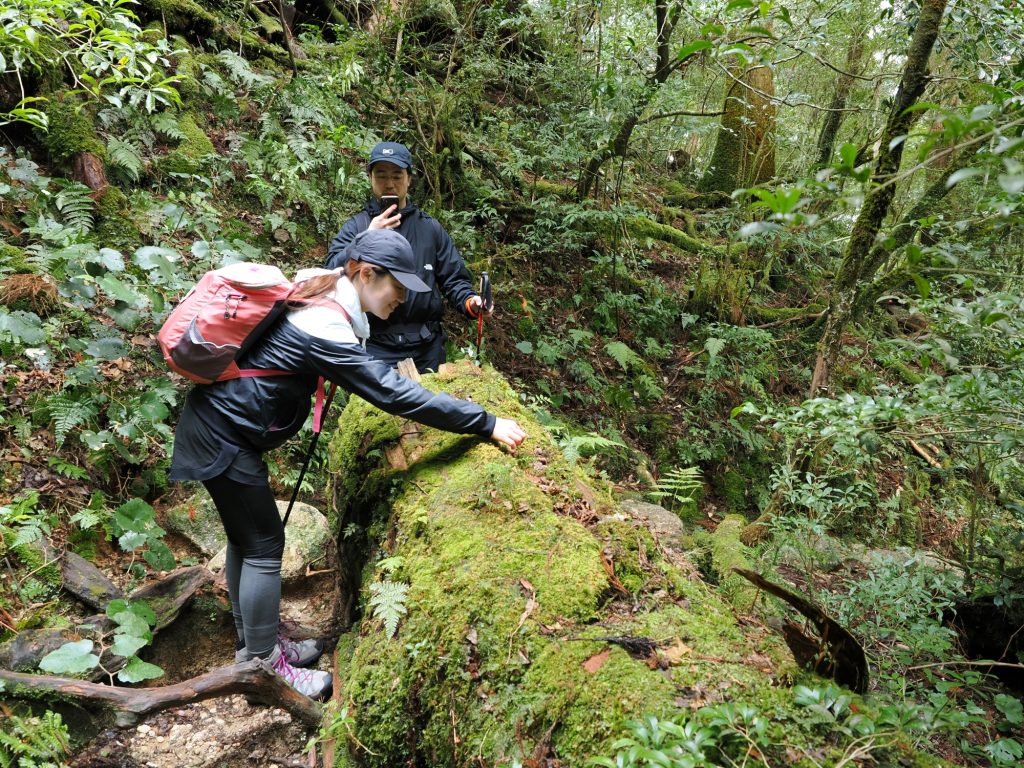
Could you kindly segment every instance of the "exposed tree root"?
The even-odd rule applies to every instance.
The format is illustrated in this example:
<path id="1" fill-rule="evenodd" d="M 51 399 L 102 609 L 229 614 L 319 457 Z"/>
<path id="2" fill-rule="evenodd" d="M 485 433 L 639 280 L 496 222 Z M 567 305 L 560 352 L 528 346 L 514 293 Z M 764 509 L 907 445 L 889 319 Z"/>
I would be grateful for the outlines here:
<path id="1" fill-rule="evenodd" d="M 0 681 L 7 684 L 6 695 L 15 696 L 45 692 L 95 703 L 102 708 L 116 710 L 115 722 L 120 727 L 131 727 L 150 714 L 191 703 L 233 694 L 247 694 L 268 704 L 279 706 L 310 727 L 319 726 L 321 716 L 320 706 L 288 685 L 272 668 L 266 660 L 256 659 L 216 670 L 173 685 L 141 689 L 118 687 L 62 677 L 27 674 L 0 670 Z"/>

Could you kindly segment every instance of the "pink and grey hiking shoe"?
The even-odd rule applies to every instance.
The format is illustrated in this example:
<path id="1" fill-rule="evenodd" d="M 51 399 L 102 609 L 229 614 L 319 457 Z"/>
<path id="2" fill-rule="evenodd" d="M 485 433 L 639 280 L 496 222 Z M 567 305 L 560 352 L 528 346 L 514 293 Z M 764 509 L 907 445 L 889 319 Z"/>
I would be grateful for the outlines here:
<path id="1" fill-rule="evenodd" d="M 310 639 L 298 641 L 292 641 L 279 631 L 277 647 L 281 650 L 289 664 L 296 667 L 307 667 L 316 662 L 322 654 L 324 649 L 324 641 L 319 639 Z M 235 663 L 247 662 L 250 658 L 247 650 L 243 648 L 235 651 Z"/>
<path id="2" fill-rule="evenodd" d="M 289 664 L 285 655 L 281 650 L 280 646 L 276 646 L 268 660 L 271 664 L 275 672 L 297 691 L 313 699 L 321 700 L 329 696 L 332 690 L 332 675 L 328 672 L 298 668 Z"/>

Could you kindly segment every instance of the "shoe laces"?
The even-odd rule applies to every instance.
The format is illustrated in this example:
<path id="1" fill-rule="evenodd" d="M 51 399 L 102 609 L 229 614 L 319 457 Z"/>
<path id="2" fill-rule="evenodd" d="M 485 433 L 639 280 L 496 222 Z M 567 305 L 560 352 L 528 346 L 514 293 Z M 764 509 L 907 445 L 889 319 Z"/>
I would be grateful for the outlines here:
<path id="1" fill-rule="evenodd" d="M 312 684 L 314 680 L 314 674 L 312 671 L 294 667 L 289 663 L 284 653 L 281 653 L 273 666 L 275 671 L 283 678 L 297 688 L 300 686 L 306 686 Z"/>

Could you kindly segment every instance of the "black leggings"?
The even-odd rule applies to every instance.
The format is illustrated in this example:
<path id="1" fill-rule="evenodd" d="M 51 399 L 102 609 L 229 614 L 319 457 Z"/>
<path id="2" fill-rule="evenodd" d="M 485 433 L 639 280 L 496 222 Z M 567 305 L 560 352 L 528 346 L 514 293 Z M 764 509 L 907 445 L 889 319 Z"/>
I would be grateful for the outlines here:
<path id="1" fill-rule="evenodd" d="M 252 485 L 237 482 L 222 475 L 204 482 L 219 512 L 228 540 L 225 573 L 238 637 L 251 656 L 269 657 L 277 642 L 281 587 L 281 562 L 285 541 L 284 529 L 273 495 L 268 484 Z"/>
<path id="2" fill-rule="evenodd" d="M 210 480 L 203 481 L 219 513 L 229 542 L 238 547 L 242 556 L 246 558 L 282 558 L 285 541 L 284 529 L 273 494 L 268 484 L 253 485 L 243 484 L 221 475 Z"/>

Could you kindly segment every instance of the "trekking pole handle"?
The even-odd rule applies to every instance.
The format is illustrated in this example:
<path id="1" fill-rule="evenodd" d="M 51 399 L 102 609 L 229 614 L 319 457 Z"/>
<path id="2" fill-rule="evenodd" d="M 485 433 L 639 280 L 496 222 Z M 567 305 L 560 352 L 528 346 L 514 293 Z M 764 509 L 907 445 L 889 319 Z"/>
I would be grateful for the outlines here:
<path id="1" fill-rule="evenodd" d="M 480 279 L 480 287 L 479 294 L 481 298 L 481 308 L 482 312 L 490 312 L 493 308 L 493 294 L 490 280 L 487 272 L 482 272 Z"/>

